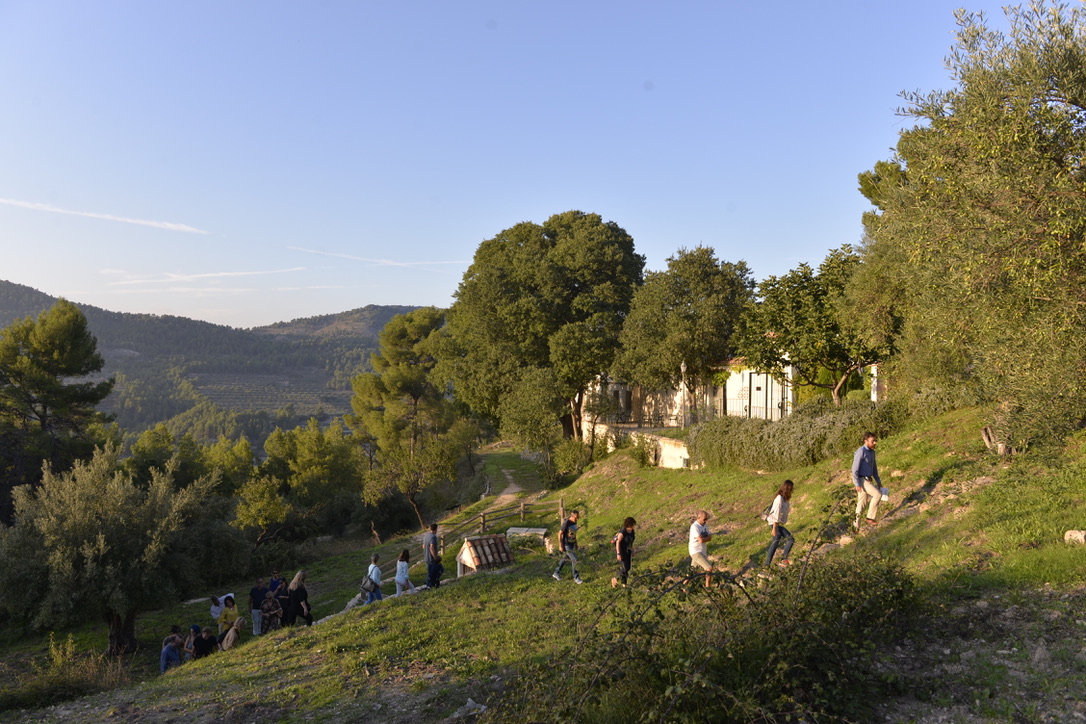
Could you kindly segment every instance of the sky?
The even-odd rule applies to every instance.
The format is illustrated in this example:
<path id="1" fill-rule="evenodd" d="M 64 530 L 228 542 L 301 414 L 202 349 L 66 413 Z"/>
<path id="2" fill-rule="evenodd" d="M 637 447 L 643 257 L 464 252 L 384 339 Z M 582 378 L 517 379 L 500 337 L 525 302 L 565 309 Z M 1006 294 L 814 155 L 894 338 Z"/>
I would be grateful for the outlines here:
<path id="1" fill-rule="evenodd" d="M 757 279 L 785 273 L 803 261 L 816 266 L 829 250 L 862 238 L 861 215 L 870 206 L 857 190 L 857 174 L 892 156 L 898 134 L 914 122 L 897 114 L 901 92 L 952 88 L 944 60 L 954 40 L 956 7 L 985 12 L 997 27 L 1005 27 L 1001 4 L 984 0 L 849 1 L 750 3 L 715 1 L 294 1 L 0 0 L 0 279 L 115 311 L 178 315 L 236 327 L 250 327 L 381 304 L 448 306 L 479 243 L 524 220 L 539 223 L 571 208 L 597 214 L 629 231 L 649 270 L 662 270 L 677 249 L 711 245 L 723 261 L 747 260 Z"/>

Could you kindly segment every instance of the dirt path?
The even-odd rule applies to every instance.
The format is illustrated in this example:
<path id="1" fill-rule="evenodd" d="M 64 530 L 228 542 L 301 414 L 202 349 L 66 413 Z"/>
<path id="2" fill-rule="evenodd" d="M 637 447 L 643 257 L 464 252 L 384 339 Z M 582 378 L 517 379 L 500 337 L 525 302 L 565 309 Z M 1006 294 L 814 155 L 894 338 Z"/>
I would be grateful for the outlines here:
<path id="1" fill-rule="evenodd" d="M 513 501 L 518 493 L 524 492 L 522 487 L 515 482 L 512 472 L 508 470 L 501 470 L 506 480 L 506 486 L 500 494 L 495 499 L 490 508 L 497 508 L 512 504 Z"/>

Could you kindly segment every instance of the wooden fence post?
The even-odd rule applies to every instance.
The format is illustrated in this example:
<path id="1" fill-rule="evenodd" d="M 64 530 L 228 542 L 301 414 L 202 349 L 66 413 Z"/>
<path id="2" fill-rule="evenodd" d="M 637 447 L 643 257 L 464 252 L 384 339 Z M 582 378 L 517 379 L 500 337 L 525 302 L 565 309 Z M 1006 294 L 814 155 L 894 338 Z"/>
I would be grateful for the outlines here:
<path id="1" fill-rule="evenodd" d="M 564 521 L 567 517 L 565 513 L 564 502 L 564 498 L 560 498 L 559 501 L 558 511 L 559 513 L 559 522 Z"/>
<path id="2" fill-rule="evenodd" d="M 439 553 L 444 556 L 445 550 L 445 538 L 443 534 L 439 536 Z"/>
<path id="3" fill-rule="evenodd" d="M 484 533 L 486 529 L 486 512 L 480 514 L 480 533 Z"/>
<path id="4" fill-rule="evenodd" d="M 525 504 L 523 500 L 520 503 L 520 521 L 523 522 L 525 521 Z"/>

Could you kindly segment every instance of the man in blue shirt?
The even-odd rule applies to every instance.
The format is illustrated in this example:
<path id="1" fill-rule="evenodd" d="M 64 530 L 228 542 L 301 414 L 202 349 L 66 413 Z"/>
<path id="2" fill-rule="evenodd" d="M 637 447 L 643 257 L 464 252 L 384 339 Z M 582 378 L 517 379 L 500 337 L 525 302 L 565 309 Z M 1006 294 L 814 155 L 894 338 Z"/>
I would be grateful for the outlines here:
<path id="1" fill-rule="evenodd" d="M 858 530 L 866 507 L 866 522 L 870 525 L 876 524 L 877 509 L 881 498 L 881 479 L 878 472 L 875 451 L 877 436 L 871 432 L 864 432 L 863 443 L 855 452 L 851 471 L 854 486 L 857 492 L 856 520 L 855 525 Z"/>
<path id="2" fill-rule="evenodd" d="M 160 673 L 165 674 L 168 669 L 180 665 L 181 661 L 179 651 L 183 642 L 180 636 L 171 633 L 163 643 L 163 647 L 160 656 Z"/>

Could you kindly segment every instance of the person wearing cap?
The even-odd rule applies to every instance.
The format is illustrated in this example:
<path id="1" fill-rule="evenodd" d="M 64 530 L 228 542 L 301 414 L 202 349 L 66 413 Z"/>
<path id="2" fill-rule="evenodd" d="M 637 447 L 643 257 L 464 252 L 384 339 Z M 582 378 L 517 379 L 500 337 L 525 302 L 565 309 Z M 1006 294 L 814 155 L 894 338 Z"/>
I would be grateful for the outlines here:
<path id="1" fill-rule="evenodd" d="M 855 528 L 859 529 L 866 509 L 866 524 L 875 525 L 877 521 L 877 509 L 882 496 L 881 483 L 876 460 L 875 449 L 877 442 L 877 436 L 872 432 L 865 432 L 863 436 L 863 443 L 855 452 L 851 469 L 853 482 L 857 495 L 857 501 L 855 521 Z"/>
<path id="2" fill-rule="evenodd" d="M 706 571 L 705 584 L 707 588 L 711 585 L 713 566 L 708 558 L 707 549 L 707 542 L 713 538 L 706 524 L 712 515 L 704 510 L 699 510 L 690 528 L 688 549 L 691 560 L 691 565 Z"/>

